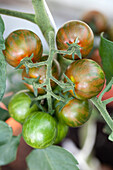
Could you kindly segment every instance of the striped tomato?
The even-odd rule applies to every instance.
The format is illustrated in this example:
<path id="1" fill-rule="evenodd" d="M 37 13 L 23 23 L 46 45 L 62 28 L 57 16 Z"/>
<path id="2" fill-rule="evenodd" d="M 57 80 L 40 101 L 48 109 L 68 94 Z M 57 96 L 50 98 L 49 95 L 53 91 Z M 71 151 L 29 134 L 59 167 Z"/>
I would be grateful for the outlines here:
<path id="1" fill-rule="evenodd" d="M 75 98 L 71 100 L 62 108 L 62 109 L 59 113 L 60 106 L 59 104 L 56 108 L 56 115 L 61 122 L 66 124 L 67 125 L 71 127 L 78 127 L 84 124 L 89 118 L 91 114 L 89 106 L 89 104 L 88 100 L 80 100 Z"/>
<path id="2" fill-rule="evenodd" d="M 34 112 L 28 116 L 28 117 L 25 121 L 23 125 L 23 129 L 22 131 L 23 137 L 26 143 L 32 147 L 34 148 L 38 148 L 40 149 L 45 148 L 53 144 L 55 140 L 57 133 L 57 124 L 53 117 L 51 116 L 47 113 L 43 112 L 37 112 L 39 111 L 35 112 Z"/>
<path id="3" fill-rule="evenodd" d="M 32 61 L 34 62 L 39 61 L 42 55 L 43 49 L 42 44 L 40 39 L 36 34 L 31 31 L 27 30 L 17 30 L 13 32 L 6 38 L 5 44 L 6 48 L 3 52 L 6 58 L 6 60 L 11 66 L 16 67 L 17 67 L 21 60 L 26 57 L 30 57 L 32 54 L 34 55 Z M 23 68 L 24 68 L 24 66 L 20 67 Z"/>
<path id="4" fill-rule="evenodd" d="M 37 105 L 35 104 L 31 106 L 31 103 L 32 101 L 29 95 L 34 95 L 30 93 L 32 92 L 30 92 L 26 90 L 21 90 L 23 91 L 20 91 L 13 95 L 8 105 L 8 109 L 10 116 L 16 120 L 17 121 L 21 123 L 23 123 L 27 117 L 27 116 L 31 114 L 31 112 L 38 110 Z"/>
<path id="5" fill-rule="evenodd" d="M 22 79 L 24 79 L 24 77 L 31 78 L 38 78 L 36 77 L 40 76 L 39 81 L 40 84 L 44 83 L 46 79 L 46 72 L 47 68 L 44 64 L 43 66 L 35 67 L 29 69 L 29 73 L 27 75 L 26 70 L 27 69 L 23 69 L 22 75 Z M 57 61 L 54 59 L 52 66 L 52 75 L 57 79 L 59 79 L 60 71 L 60 67 Z M 34 92 L 33 86 L 26 83 L 24 83 L 30 91 Z M 42 88 L 38 88 L 38 93 L 40 94 L 44 94 L 45 92 L 46 91 Z M 45 61 L 48 57 L 47 55 L 43 55 L 41 59 L 41 61 Z M 56 83 L 52 81 L 51 82 L 51 86 L 54 88 L 56 85 Z"/>
<path id="6" fill-rule="evenodd" d="M 54 144 L 57 144 L 61 142 L 66 136 L 68 132 L 69 128 L 66 124 L 61 123 L 60 121 L 56 120 L 57 122 L 57 134 Z"/>
<path id="7" fill-rule="evenodd" d="M 94 38 L 93 32 L 92 31 L 90 27 L 85 23 L 81 21 L 77 20 L 73 21 L 71 21 L 66 23 L 59 29 L 57 33 L 56 40 L 58 50 L 67 50 L 68 48 L 67 42 L 71 44 L 75 42 L 75 41 L 78 36 L 78 45 L 83 48 L 80 49 L 81 54 L 83 58 L 87 56 L 91 50 L 93 46 Z M 72 55 L 65 55 L 64 57 L 68 59 L 72 59 Z M 75 59 L 79 58 L 78 57 L 76 53 L 75 55 Z"/>
<path id="8" fill-rule="evenodd" d="M 95 96 L 97 96 L 102 89 L 104 85 L 105 81 L 105 76 L 103 71 L 101 67 L 94 61 L 90 59 L 83 59 L 75 61 L 69 65 L 67 69 L 65 74 L 66 74 L 69 79 L 75 84 L 75 93 L 77 98 L 82 100 L 87 99 L 89 99 Z M 71 94 L 74 95 L 72 90 L 70 90 Z M 67 81 L 66 78 L 65 81 Z"/>

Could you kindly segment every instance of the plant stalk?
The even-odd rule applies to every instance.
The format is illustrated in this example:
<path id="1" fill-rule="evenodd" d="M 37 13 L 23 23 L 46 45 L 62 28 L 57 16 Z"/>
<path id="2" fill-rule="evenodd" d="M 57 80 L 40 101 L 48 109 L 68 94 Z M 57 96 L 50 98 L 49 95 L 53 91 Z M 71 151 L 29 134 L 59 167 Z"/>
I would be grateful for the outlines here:
<path id="1" fill-rule="evenodd" d="M 33 14 L 31 14 L 17 11 L 5 9 L 0 8 L 0 14 L 6 15 L 10 16 L 24 19 L 32 22 L 35 23 L 35 19 L 34 21 L 35 15 Z"/>

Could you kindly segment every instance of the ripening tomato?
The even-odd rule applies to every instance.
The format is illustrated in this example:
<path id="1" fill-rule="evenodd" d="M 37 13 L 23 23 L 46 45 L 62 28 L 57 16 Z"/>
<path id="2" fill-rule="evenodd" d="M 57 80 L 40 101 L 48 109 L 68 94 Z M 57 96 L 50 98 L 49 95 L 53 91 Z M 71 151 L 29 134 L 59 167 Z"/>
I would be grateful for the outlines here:
<path id="1" fill-rule="evenodd" d="M 30 92 L 27 90 L 23 90 L 21 91 L 20 91 L 13 95 L 8 105 L 8 109 L 10 116 L 16 120 L 17 121 L 21 123 L 23 123 L 29 114 L 31 114 L 31 112 L 38 110 L 37 105 L 35 104 L 30 107 L 32 101 L 29 95 L 32 95 L 31 92 Z"/>
<path id="2" fill-rule="evenodd" d="M 105 75 L 101 67 L 94 61 L 90 59 L 80 59 L 82 60 L 77 60 L 70 64 L 67 69 L 65 74 L 75 85 L 75 92 L 76 96 L 75 97 L 82 100 L 87 99 L 89 99 L 95 96 L 97 96 L 102 89 L 104 85 L 105 81 Z M 70 92 L 73 96 L 73 90 L 70 90 Z M 65 81 L 67 81 L 66 78 Z"/>
<path id="3" fill-rule="evenodd" d="M 96 48 L 92 53 L 90 57 L 90 59 L 94 60 L 96 62 L 102 67 L 102 62 L 101 57 L 100 57 L 98 48 Z"/>
<path id="4" fill-rule="evenodd" d="M 89 118 L 91 114 L 90 107 L 88 100 L 80 100 L 75 98 L 71 100 L 61 109 L 63 110 L 59 111 L 59 110 L 61 106 L 59 104 L 56 108 L 56 115 L 61 122 L 66 124 L 67 125 L 71 127 L 78 127 L 84 124 Z M 56 105 L 58 101 L 56 101 L 55 104 Z"/>
<path id="5" fill-rule="evenodd" d="M 48 113 L 42 112 L 40 112 L 36 111 L 38 112 L 34 112 L 29 116 L 28 116 L 23 125 L 23 129 L 22 131 L 23 137 L 24 139 L 27 144 L 34 148 L 38 148 L 40 149 L 45 148 L 53 144 L 56 138 L 57 132 L 57 126 L 56 122 L 52 116 L 51 117 Z"/>
<path id="6" fill-rule="evenodd" d="M 57 144 L 61 142 L 66 136 L 68 132 L 69 127 L 65 124 L 60 122 L 61 121 L 56 120 L 57 122 L 57 134 L 54 144 Z"/>
<path id="7" fill-rule="evenodd" d="M 94 60 L 95 61 L 102 67 L 102 60 L 99 54 L 99 50 L 97 49 L 96 48 L 90 57 L 90 59 Z M 102 100 L 105 100 L 110 98 L 113 97 L 113 84 L 111 88 L 108 92 L 104 93 L 104 94 L 102 98 Z M 113 101 L 109 103 L 108 102 L 107 107 L 109 107 L 113 108 Z M 104 85 L 104 86 L 102 90 L 106 87 L 106 81 Z M 100 92 L 97 97 L 99 97 L 99 96 L 101 92 Z"/>
<path id="8" fill-rule="evenodd" d="M 77 20 L 73 21 L 70 21 L 64 24 L 58 31 L 56 37 L 56 41 L 58 50 L 67 50 L 68 48 L 67 42 L 71 44 L 73 44 L 78 36 L 78 45 L 83 48 L 80 49 L 80 50 L 82 57 L 82 58 L 87 57 L 87 56 L 90 52 L 93 46 L 94 38 L 94 37 L 93 33 L 90 27 L 85 23 L 81 21 Z M 72 59 L 72 55 L 66 55 L 68 54 L 64 55 L 64 57 L 68 59 Z M 78 57 L 76 53 L 74 57 L 76 59 L 78 59 Z"/>
<path id="9" fill-rule="evenodd" d="M 40 39 L 34 32 L 27 30 L 21 30 L 21 29 L 13 32 L 6 38 L 5 43 L 5 47 L 6 47 L 4 51 L 3 52 L 5 56 L 6 60 L 11 66 L 16 67 L 17 67 L 22 59 L 26 57 L 30 57 L 32 54 L 34 55 L 32 59 L 33 62 L 39 61 L 42 55 L 43 49 L 42 44 Z M 21 68 L 24 68 L 24 66 L 21 66 Z"/>
<path id="10" fill-rule="evenodd" d="M 27 75 L 26 70 L 27 69 L 23 69 L 22 75 L 22 79 L 24 79 L 24 77 L 31 78 L 38 78 L 36 77 L 40 76 L 39 81 L 40 84 L 44 83 L 46 79 L 46 74 L 47 66 L 43 65 L 44 66 L 34 67 L 29 69 L 29 73 Z M 52 69 L 52 75 L 57 79 L 59 79 L 60 71 L 60 67 L 57 61 L 55 59 L 53 60 Z M 24 83 L 30 91 L 34 92 L 33 86 L 26 83 Z M 40 94 L 44 94 L 45 92 L 46 91 L 42 88 L 38 88 L 38 93 Z M 45 61 L 46 60 L 48 56 L 47 55 L 43 55 L 45 56 L 42 56 L 41 61 Z M 51 86 L 54 88 L 56 85 L 56 83 L 52 81 L 51 82 Z"/>
<path id="11" fill-rule="evenodd" d="M 88 24 L 92 29 L 94 32 L 94 33 L 98 33 L 96 34 L 103 32 L 104 31 L 105 32 L 107 28 L 107 20 L 106 16 L 99 11 L 93 10 L 92 11 L 88 11 L 87 14 L 86 12 L 82 18 L 82 20 Z"/>

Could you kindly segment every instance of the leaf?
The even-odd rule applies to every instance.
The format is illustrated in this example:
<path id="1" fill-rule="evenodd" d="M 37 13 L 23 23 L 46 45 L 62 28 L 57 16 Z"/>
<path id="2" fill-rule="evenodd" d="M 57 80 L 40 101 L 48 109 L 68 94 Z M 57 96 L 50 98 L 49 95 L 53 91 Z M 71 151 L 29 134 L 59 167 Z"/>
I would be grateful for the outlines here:
<path id="1" fill-rule="evenodd" d="M 109 135 L 108 139 L 113 142 L 113 132 Z"/>
<path id="2" fill-rule="evenodd" d="M 9 114 L 8 111 L 1 108 L 0 109 L 0 120 L 3 120 L 4 121 L 9 118 Z"/>
<path id="3" fill-rule="evenodd" d="M 8 142 L 6 141 L 9 141 L 11 139 L 12 135 L 12 128 L 6 123 L 2 121 L 0 121 L 0 145 L 6 143 Z"/>
<path id="4" fill-rule="evenodd" d="M 5 144 L 0 146 L 0 166 L 5 165 L 15 160 L 16 158 L 17 150 L 20 140 L 21 135 L 20 137 L 20 135 L 16 137 L 14 136 L 12 137 L 10 141 Z"/>
<path id="5" fill-rule="evenodd" d="M 38 150 L 40 149 L 34 150 L 28 155 L 26 161 L 27 159 L 27 165 L 28 163 L 29 170 L 78 170 L 77 164 L 78 164 L 77 160 L 73 157 L 73 155 L 64 149 L 60 147 L 56 146 L 52 146 L 48 147 L 49 148 Z"/>
<path id="6" fill-rule="evenodd" d="M 5 45 L 3 37 L 4 29 L 4 24 L 2 19 L 0 15 L 0 101 L 1 101 L 5 91 L 6 85 L 6 63 L 5 58 L 2 52 L 3 49 L 5 49 Z"/>
<path id="7" fill-rule="evenodd" d="M 100 43 L 99 52 L 100 55 L 102 60 L 103 70 L 104 70 L 107 82 L 107 85 L 108 83 L 111 79 L 113 75 L 113 42 L 108 40 L 107 39 L 103 37 L 103 32 L 101 35 L 101 39 Z"/>

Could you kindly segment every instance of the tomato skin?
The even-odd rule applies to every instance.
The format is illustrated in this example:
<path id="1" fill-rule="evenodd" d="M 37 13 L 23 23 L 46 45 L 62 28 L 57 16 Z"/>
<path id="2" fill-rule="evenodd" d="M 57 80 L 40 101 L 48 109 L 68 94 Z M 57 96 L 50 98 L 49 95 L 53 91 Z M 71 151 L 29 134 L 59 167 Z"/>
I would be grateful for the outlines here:
<path id="1" fill-rule="evenodd" d="M 57 134 L 54 144 L 58 144 L 59 143 L 64 139 L 68 132 L 69 128 L 68 126 L 64 124 L 59 121 L 57 121 Z"/>
<path id="2" fill-rule="evenodd" d="M 31 100 L 29 96 L 28 97 L 29 91 L 25 90 L 24 91 L 20 91 L 13 95 L 8 105 L 8 109 L 10 116 L 16 120 L 17 121 L 21 123 L 23 123 L 29 114 L 32 114 L 30 113 L 36 110 L 38 110 L 37 105 L 35 104 L 30 107 L 31 103 Z"/>
<path id="3" fill-rule="evenodd" d="M 104 14 L 103 14 L 99 11 L 94 10 L 86 12 L 82 18 L 82 20 L 88 24 L 90 27 L 91 25 L 91 27 L 94 32 L 94 33 L 98 34 L 104 31 L 106 31 L 107 27 L 107 19 Z"/>
<path id="4" fill-rule="evenodd" d="M 55 140 L 57 133 L 57 126 L 56 122 L 52 116 L 51 117 L 48 113 L 42 112 L 40 112 L 36 111 L 38 112 L 33 112 L 25 121 L 23 125 L 23 132 L 22 130 L 23 137 L 27 144 L 34 148 L 38 148 L 40 149 L 45 148 L 53 144 Z"/>
<path id="5" fill-rule="evenodd" d="M 32 60 L 34 62 L 39 61 L 40 57 L 41 58 L 43 50 L 42 44 L 40 38 L 34 33 L 31 31 L 22 29 L 24 30 L 21 30 L 21 29 L 13 32 L 6 38 L 5 43 L 6 48 L 3 52 L 5 56 L 6 60 L 11 66 L 16 67 L 17 67 L 21 60 L 26 57 L 30 57 L 33 53 L 34 55 L 34 56 Z M 21 68 L 23 68 L 26 66 L 21 66 Z"/>
<path id="6" fill-rule="evenodd" d="M 87 56 L 91 50 L 92 49 L 94 40 L 94 36 L 92 31 L 90 27 L 85 23 L 81 21 L 77 20 L 70 21 L 66 23 L 59 29 L 57 33 L 56 40 L 58 50 L 66 50 L 68 49 L 68 45 L 66 44 L 67 42 L 71 44 L 75 42 L 75 41 L 78 36 L 78 45 L 83 48 L 80 49 L 80 50 L 82 57 L 82 58 L 87 57 Z M 64 57 L 68 59 L 72 59 L 72 55 L 65 55 Z M 79 58 L 75 53 L 75 55 L 74 59 L 78 59 Z"/>
<path id="7" fill-rule="evenodd" d="M 59 110 L 60 106 L 57 106 L 56 109 L 56 115 L 61 122 L 66 124 L 67 125 L 71 127 L 78 127 L 84 124 L 89 118 L 91 114 L 90 110 L 89 109 L 89 104 L 88 100 L 79 100 L 75 98 L 71 100 L 70 100 L 62 109 L 59 113 Z"/>
<path id="8" fill-rule="evenodd" d="M 87 99 L 89 99 L 95 96 L 97 96 L 102 89 L 104 85 L 105 81 L 105 75 L 101 67 L 94 61 L 90 59 L 83 59 L 75 61 L 69 65 L 66 71 L 66 75 L 75 85 L 75 91 L 76 95 L 75 97 L 82 100 Z M 74 91 L 70 90 L 70 93 L 74 96 L 73 92 Z M 65 81 L 67 81 L 66 78 Z"/>
<path id="9" fill-rule="evenodd" d="M 40 76 L 39 81 L 40 84 L 44 83 L 46 79 L 46 72 L 47 68 L 44 64 L 43 66 L 35 67 L 29 69 L 29 73 L 27 75 L 26 70 L 27 69 L 23 69 L 22 75 L 22 79 L 24 79 L 24 77 L 31 78 L 38 78 L 36 77 Z M 57 79 L 59 79 L 60 73 L 60 67 L 57 61 L 55 59 L 53 60 L 52 69 L 52 75 Z M 33 92 L 34 92 L 33 86 L 26 83 L 24 83 L 29 90 Z M 38 93 L 40 94 L 44 94 L 45 92 L 45 90 L 41 88 L 38 88 Z M 42 56 L 41 61 L 45 61 L 46 60 L 48 56 L 47 55 L 43 55 L 45 56 Z M 51 86 L 54 88 L 56 85 L 56 83 L 52 81 L 51 82 Z"/>

